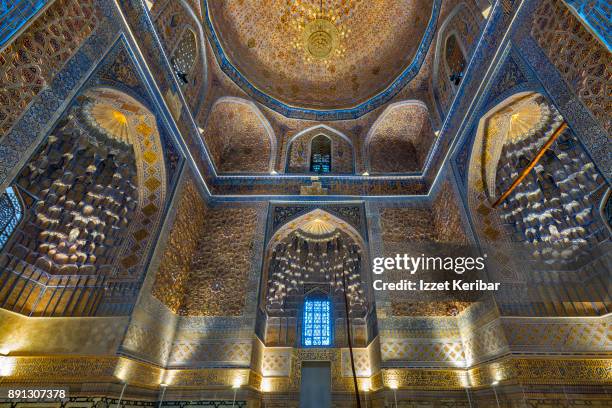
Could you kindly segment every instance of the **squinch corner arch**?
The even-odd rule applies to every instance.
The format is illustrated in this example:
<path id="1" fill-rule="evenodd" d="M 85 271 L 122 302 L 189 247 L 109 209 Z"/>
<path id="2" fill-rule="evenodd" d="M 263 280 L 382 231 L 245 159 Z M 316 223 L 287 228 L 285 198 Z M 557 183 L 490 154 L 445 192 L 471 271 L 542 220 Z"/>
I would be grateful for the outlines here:
<path id="1" fill-rule="evenodd" d="M 431 121 L 430 113 L 427 107 L 422 101 L 409 100 L 395 103 L 388 106 L 371 126 L 364 143 L 364 155 L 367 169 L 370 174 L 391 173 L 408 173 L 421 171 L 424 165 L 435 138 Z"/>
<path id="2" fill-rule="evenodd" d="M 0 279 L 16 283 L 5 287 L 0 299 L 4 307 L 23 314 L 37 316 L 87 316 L 127 313 L 135 300 L 148 255 L 154 241 L 154 234 L 160 223 L 166 195 L 166 174 L 163 153 L 155 118 L 143 105 L 124 93 L 108 88 L 96 88 L 85 91 L 75 106 L 67 113 L 16 178 L 15 185 L 24 201 L 24 219 L 3 249 L 3 265 Z M 10 288 L 29 295 L 15 297 Z"/>
<path id="3" fill-rule="evenodd" d="M 213 104 L 204 129 L 203 136 L 218 173 L 270 173 L 274 168 L 274 158 L 276 154 L 276 139 L 272 128 L 265 117 L 253 102 L 234 97 L 222 97 Z"/>

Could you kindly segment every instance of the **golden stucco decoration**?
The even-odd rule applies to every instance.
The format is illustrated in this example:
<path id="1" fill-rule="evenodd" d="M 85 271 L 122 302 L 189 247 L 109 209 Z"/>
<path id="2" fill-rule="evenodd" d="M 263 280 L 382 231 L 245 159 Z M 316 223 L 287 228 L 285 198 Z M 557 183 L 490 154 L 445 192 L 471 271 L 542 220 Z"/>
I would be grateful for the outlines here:
<path id="1" fill-rule="evenodd" d="M 91 108 L 91 115 L 100 127 L 106 130 L 109 135 L 127 144 L 132 144 L 133 137 L 128 123 L 128 119 L 125 113 L 106 103 L 95 103 Z"/>
<path id="2" fill-rule="evenodd" d="M 333 52 L 338 50 L 338 47 L 340 32 L 332 22 L 326 19 L 319 18 L 308 23 L 304 28 L 303 34 L 304 44 L 307 52 L 313 57 L 319 59 L 325 59 L 331 56 Z"/>
<path id="3" fill-rule="evenodd" d="M 271 0 L 262 5 L 261 1 L 246 0 L 242 1 L 208 1 L 209 15 L 222 48 L 233 65 L 259 90 L 290 105 L 320 109 L 351 107 L 381 92 L 411 63 L 425 32 L 432 10 L 432 0 L 384 0 L 374 1 L 352 0 L 331 0 L 325 1 L 303 0 L 297 1 Z"/>
<path id="4" fill-rule="evenodd" d="M 299 228 L 300 229 L 312 235 L 318 236 L 323 235 L 328 235 L 334 232 L 337 228 L 332 223 L 320 218 L 316 218 L 313 220 L 308 222 Z"/>

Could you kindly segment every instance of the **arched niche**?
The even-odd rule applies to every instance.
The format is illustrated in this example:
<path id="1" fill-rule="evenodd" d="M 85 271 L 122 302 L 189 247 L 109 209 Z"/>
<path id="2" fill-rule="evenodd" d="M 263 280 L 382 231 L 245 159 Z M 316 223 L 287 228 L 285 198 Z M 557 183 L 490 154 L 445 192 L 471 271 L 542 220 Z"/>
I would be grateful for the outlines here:
<path id="1" fill-rule="evenodd" d="M 331 166 L 330 173 L 335 174 L 349 174 L 354 172 L 355 164 L 354 150 L 351 140 L 344 134 L 326 125 L 317 125 L 302 131 L 293 136 L 287 143 L 285 162 L 285 171 L 288 173 L 307 173 L 311 172 L 312 147 L 313 140 L 317 137 L 322 136 L 328 138 L 331 142 Z"/>
<path id="2" fill-rule="evenodd" d="M 426 105 L 419 101 L 403 101 L 389 105 L 377 119 L 369 130 L 364 144 L 365 148 L 366 167 L 370 174 L 390 173 L 404 173 L 417 172 L 422 170 L 435 137 L 432 126 L 430 113 Z"/>
<path id="3" fill-rule="evenodd" d="M 578 140 L 570 129 L 558 132 L 564 120 L 557 110 L 543 95 L 532 92 L 522 92 L 509 97 L 486 113 L 480 120 L 471 153 L 468 178 L 468 206 L 477 235 L 481 245 L 495 264 L 492 268 L 499 278 L 533 283 L 540 280 L 543 272 L 566 271 L 587 271 L 602 254 L 601 245 L 609 239 L 609 233 L 599 211 L 601 198 L 608 186 Z M 559 306 L 558 313 L 598 313 L 594 310 L 577 312 L 565 308 L 576 308 L 576 299 L 571 298 Z M 522 182 L 511 190 L 511 185 L 541 151 L 541 157 Z M 512 192 L 495 208 L 496 201 L 508 190 Z M 554 140 L 547 150 L 544 145 L 550 140 Z"/>
<path id="4" fill-rule="evenodd" d="M 310 147 L 310 172 L 320 174 L 331 173 L 331 169 L 332 163 L 331 159 L 332 155 L 332 142 L 330 138 L 321 134 L 316 136 L 311 140 Z"/>
<path id="5" fill-rule="evenodd" d="M 456 90 L 459 86 L 464 76 L 465 71 L 467 67 L 467 62 L 465 54 L 460 44 L 456 33 L 452 33 L 446 40 L 445 49 L 445 64 L 447 71 L 448 78 L 451 84 Z"/>
<path id="6" fill-rule="evenodd" d="M 276 149 L 276 139 L 273 131 L 268 121 L 254 103 L 240 98 L 230 97 L 222 97 L 213 104 L 204 129 L 203 136 L 218 173 L 268 173 L 274 169 L 274 160 Z"/>
<path id="7" fill-rule="evenodd" d="M 2 264 L 0 300 L 4 308 L 28 315 L 39 316 L 84 316 L 128 313 L 136 298 L 145 267 L 161 218 L 166 196 L 166 172 L 161 142 L 154 115 L 139 102 L 122 92 L 107 88 L 96 88 L 85 91 L 50 134 L 16 178 L 14 188 L 19 192 L 24 204 L 23 220 L 3 249 L 0 258 Z"/>
<path id="8" fill-rule="evenodd" d="M 207 60 L 205 47 L 206 41 L 200 18 L 186 0 L 168 0 L 166 1 L 156 1 L 151 10 L 153 21 L 167 57 L 171 68 L 174 72 L 188 105 L 194 112 L 198 112 L 204 100 L 208 83 Z M 190 61 L 186 61 L 188 55 L 193 55 Z M 177 63 L 178 59 L 183 61 Z"/>
<path id="9" fill-rule="evenodd" d="M 194 86 L 197 80 L 193 75 L 194 68 L 196 64 L 198 55 L 198 48 L 196 35 L 192 29 L 187 27 L 184 31 L 170 58 L 170 62 L 175 75 L 179 81 L 179 84 L 183 87 Z"/>
<path id="10" fill-rule="evenodd" d="M 344 293 L 346 289 L 354 346 L 365 347 L 372 337 L 372 322 L 373 305 L 369 279 L 369 261 L 366 246 L 359 232 L 347 222 L 321 209 L 316 209 L 286 223 L 275 232 L 266 246 L 260 292 L 259 313 L 262 340 L 269 346 L 299 346 L 302 338 L 304 301 L 309 298 L 326 299 L 331 305 L 334 330 L 332 347 L 346 347 L 346 311 Z"/>
<path id="11" fill-rule="evenodd" d="M 459 3 L 449 14 L 441 25 L 437 35 L 432 79 L 434 96 L 440 116 L 444 118 L 457 92 L 466 69 L 473 49 L 480 30 L 480 14 L 472 11 L 466 3 Z"/>

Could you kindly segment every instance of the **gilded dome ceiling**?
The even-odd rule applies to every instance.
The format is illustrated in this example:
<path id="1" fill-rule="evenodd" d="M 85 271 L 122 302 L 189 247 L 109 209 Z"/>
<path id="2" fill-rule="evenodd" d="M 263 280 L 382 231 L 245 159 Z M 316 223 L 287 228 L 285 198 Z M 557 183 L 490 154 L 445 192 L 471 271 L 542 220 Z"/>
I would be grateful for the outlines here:
<path id="1" fill-rule="evenodd" d="M 226 56 L 241 74 L 258 90 L 288 105 L 314 109 L 334 109 L 352 107 L 366 101 L 385 90 L 412 62 L 428 27 L 434 0 L 260 0 L 208 1 L 208 11 L 217 38 Z"/>

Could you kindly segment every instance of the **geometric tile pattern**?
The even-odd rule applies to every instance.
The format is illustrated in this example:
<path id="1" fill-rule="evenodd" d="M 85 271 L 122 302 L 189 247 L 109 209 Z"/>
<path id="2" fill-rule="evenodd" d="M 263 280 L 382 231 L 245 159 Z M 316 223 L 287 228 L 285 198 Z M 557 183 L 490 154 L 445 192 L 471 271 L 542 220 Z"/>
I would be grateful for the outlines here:
<path id="1" fill-rule="evenodd" d="M 549 351 L 563 352 L 568 351 L 599 352 L 612 351 L 612 334 L 610 330 L 610 321 L 603 321 L 599 320 L 592 322 L 571 322 L 566 323 L 558 322 L 548 323 L 544 322 L 508 321 L 504 321 L 504 327 L 511 349 L 523 348 L 534 349 L 534 347 L 542 347 Z"/>
<path id="2" fill-rule="evenodd" d="M 103 131 L 108 131 L 95 113 L 96 106 L 106 109 L 114 109 L 125 117 L 129 131 L 130 141 L 133 145 L 136 156 L 135 162 L 138 172 L 140 215 L 128 226 L 129 232 L 126 244 L 122 248 L 122 253 L 116 277 L 124 278 L 129 280 L 140 279 L 141 263 L 153 240 L 149 233 L 156 230 L 156 226 L 160 221 L 161 210 L 165 201 L 166 191 L 166 174 L 160 137 L 155 118 L 150 111 L 133 99 L 125 94 L 107 89 L 98 89 L 87 91 L 86 95 L 90 98 L 91 102 L 85 104 L 84 111 L 91 125 Z"/>
<path id="3" fill-rule="evenodd" d="M 465 58 L 468 62 L 476 41 L 480 32 L 479 19 L 478 13 L 472 12 L 466 3 L 459 3 L 449 14 L 441 25 L 437 35 L 437 39 L 433 79 L 433 93 L 439 108 L 442 114 L 448 111 L 452 102 L 453 98 L 457 92 L 458 86 L 451 82 L 449 69 L 446 59 L 446 49 L 448 44 L 448 40 L 453 34 L 461 45 L 461 50 L 466 52 Z"/>
<path id="4" fill-rule="evenodd" d="M 129 327 L 124 341 L 121 348 L 132 351 L 133 355 L 137 353 L 140 356 L 146 356 L 154 359 L 158 362 L 165 362 L 168 357 L 168 352 L 171 342 L 162 338 L 159 335 L 160 331 L 132 323 Z"/>
<path id="5" fill-rule="evenodd" d="M 156 29 L 163 47 L 167 55 L 171 56 L 178 47 L 179 42 L 183 35 L 190 33 L 198 33 L 198 22 L 193 18 L 185 5 L 180 1 L 156 1 L 151 11 Z M 181 90 L 185 98 L 187 103 L 193 112 L 197 111 L 197 107 L 200 100 L 205 92 L 210 89 L 205 84 L 207 77 L 206 67 L 204 63 L 205 59 L 203 47 L 198 43 L 194 52 L 194 60 L 195 64 L 189 74 L 189 86 L 184 86 Z M 195 3 L 200 3 L 196 0 L 191 0 Z"/>

